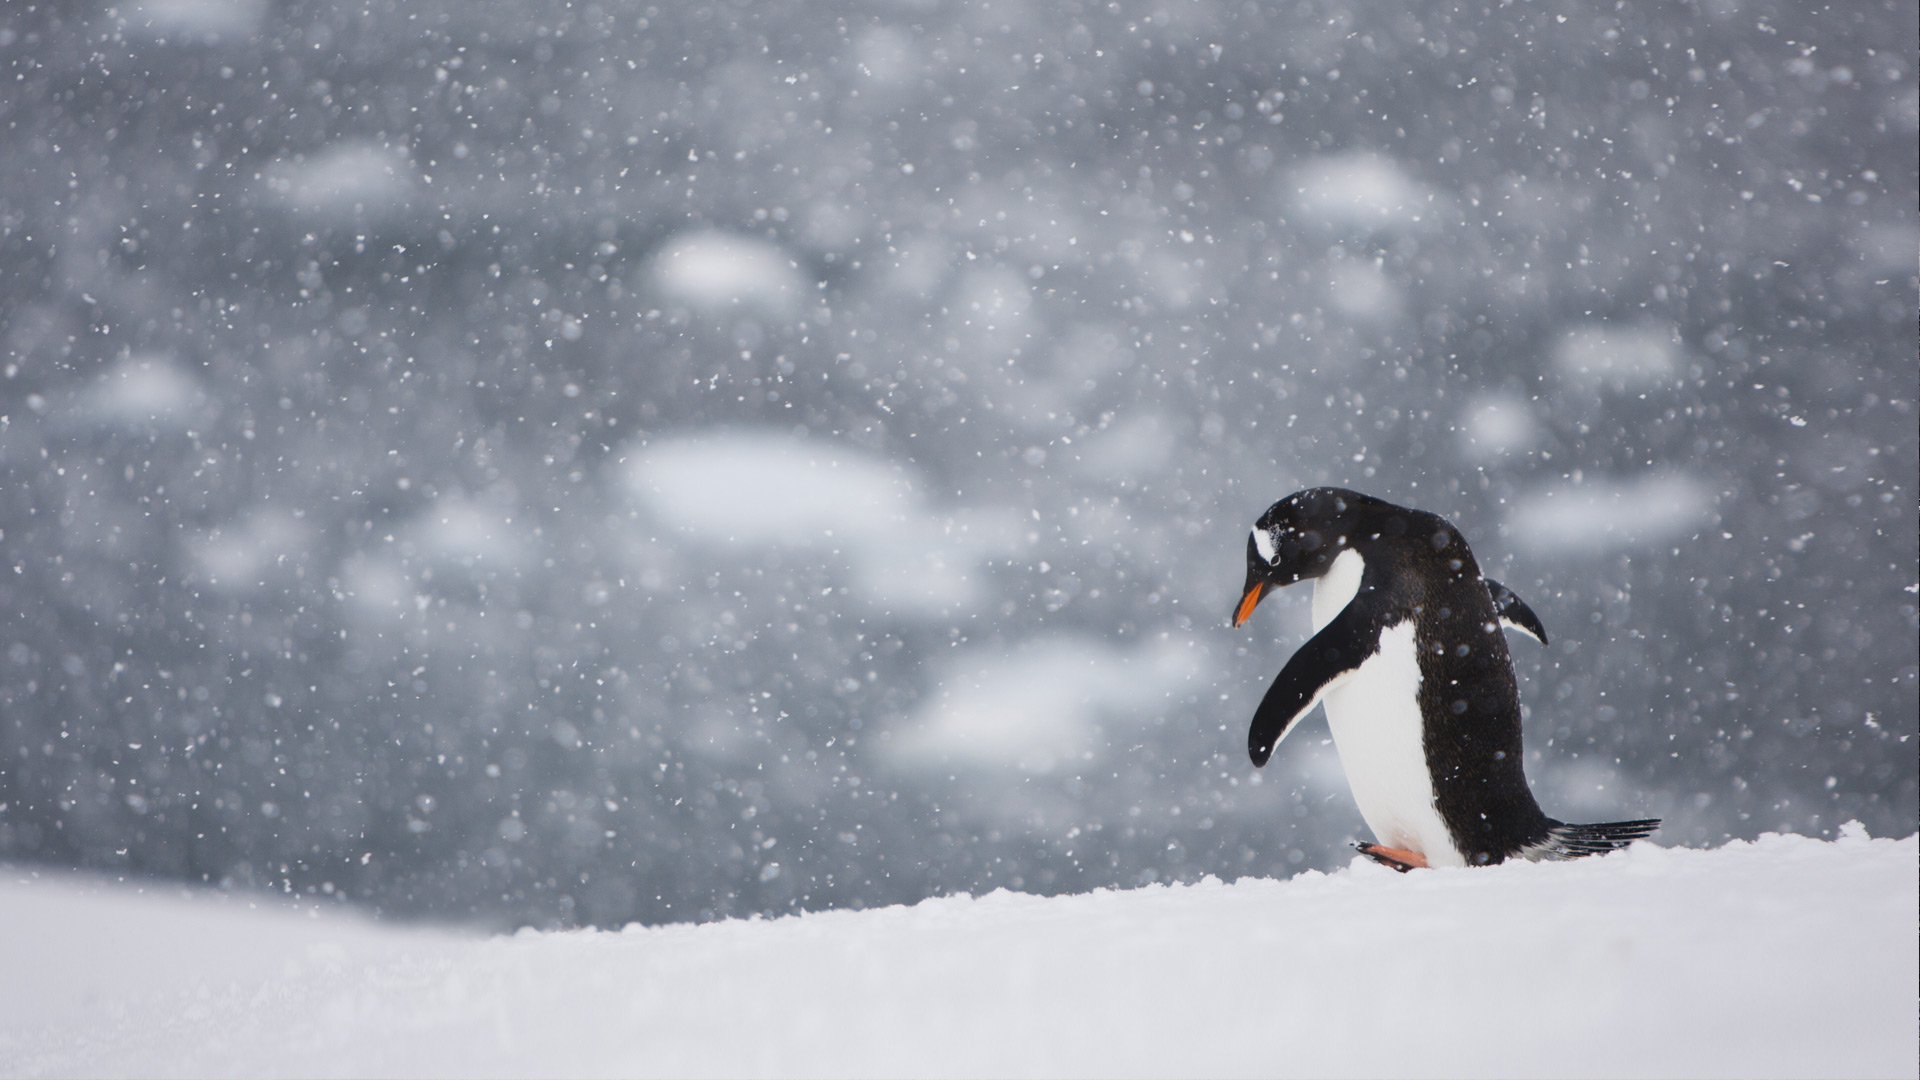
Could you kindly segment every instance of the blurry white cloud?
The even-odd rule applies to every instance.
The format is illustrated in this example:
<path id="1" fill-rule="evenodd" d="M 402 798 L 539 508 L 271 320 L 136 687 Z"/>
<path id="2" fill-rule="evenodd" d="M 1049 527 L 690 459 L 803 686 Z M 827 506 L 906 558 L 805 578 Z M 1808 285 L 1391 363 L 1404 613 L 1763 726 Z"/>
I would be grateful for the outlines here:
<path id="1" fill-rule="evenodd" d="M 868 225 L 866 213 L 837 198 L 829 198 L 814 202 L 805 209 L 802 236 L 807 245 L 817 251 L 844 251 L 858 245 Z"/>
<path id="2" fill-rule="evenodd" d="M 887 252 L 868 261 L 866 275 L 880 290 L 897 295 L 929 298 L 946 279 L 952 265 L 952 257 L 945 243 L 937 233 L 931 233 L 902 237 L 889 244 Z"/>
<path id="3" fill-rule="evenodd" d="M 1145 413 L 1116 422 L 1106 430 L 1093 433 L 1084 441 L 1078 457 L 1079 467 L 1084 473 L 1105 480 L 1137 480 L 1152 476 L 1166 464 L 1176 449 L 1172 420 L 1155 413 Z"/>
<path id="4" fill-rule="evenodd" d="M 628 487 L 656 518 L 690 542 L 740 548 L 775 547 L 818 550 L 845 561 L 862 596 L 869 603 L 902 613 L 933 613 L 969 606 L 975 598 L 974 567 L 985 554 L 1009 550 L 1021 541 L 1007 514 L 978 510 L 939 514 L 926 503 L 922 481 L 904 466 L 845 446 L 765 432 L 669 439 L 639 448 L 628 464 Z"/>
<path id="5" fill-rule="evenodd" d="M 940 675 L 937 690 L 919 712 L 886 742 L 887 756 L 908 767 L 1014 768 L 1042 774 L 1105 749 L 1099 724 L 1103 717 L 1137 716 L 1160 705 L 1193 678 L 1200 665 L 1193 643 L 1168 637 L 1131 649 L 1092 639 L 1064 637 L 1024 642 L 1015 649 L 980 651 L 952 660 Z"/>
<path id="6" fill-rule="evenodd" d="M 1678 373 L 1682 347 L 1672 326 L 1647 324 L 1616 326 L 1595 324 L 1571 329 L 1554 347 L 1554 364 L 1565 375 L 1581 383 L 1610 385 L 1620 389 L 1641 388 L 1668 382 Z"/>
<path id="7" fill-rule="evenodd" d="M 96 383 L 79 394 L 74 404 L 78 420 L 111 427 L 137 427 L 158 424 L 173 426 L 188 424 L 192 415 L 207 403 L 207 396 L 200 382 L 170 358 L 143 354 L 123 360 L 102 376 Z"/>
<path id="8" fill-rule="evenodd" d="M 1469 454 L 1483 459 L 1526 449 L 1533 444 L 1537 431 L 1537 423 L 1529 404 L 1519 397 L 1507 395 L 1487 395 L 1476 399 L 1468 406 L 1460 431 Z"/>
<path id="9" fill-rule="evenodd" d="M 248 34 L 258 25 L 265 8 L 264 0 L 139 0 L 119 10 L 122 24 L 130 30 L 157 36 L 184 36 L 201 38 L 238 37 Z"/>
<path id="10" fill-rule="evenodd" d="M 1434 196 L 1428 188 L 1412 179 L 1397 163 L 1372 153 L 1356 152 L 1314 158 L 1291 173 L 1292 209 L 1299 217 L 1337 227 L 1376 227 L 1392 224 L 1422 221 L 1430 211 Z"/>
<path id="11" fill-rule="evenodd" d="M 866 30 L 855 43 L 855 53 L 860 72 L 875 83 L 887 86 L 896 86 L 908 83 L 925 68 L 911 35 L 895 27 L 877 26 Z"/>
<path id="12" fill-rule="evenodd" d="M 471 567 L 486 563 L 498 567 L 511 566 L 527 554 L 528 546 L 520 535 L 523 530 L 510 509 L 462 496 L 447 496 L 440 499 L 417 519 L 405 543 L 430 559 Z"/>
<path id="13" fill-rule="evenodd" d="M 793 258 L 777 244 L 764 240 L 713 230 L 701 230 L 676 237 L 652 257 L 651 272 L 658 290 L 670 298 L 711 313 L 745 308 L 758 313 L 785 314 L 798 305 L 806 294 L 805 282 Z"/>
<path id="14" fill-rule="evenodd" d="M 386 218 L 404 210 L 415 183 L 415 171 L 403 150 L 371 141 L 349 140 L 311 154 L 297 154 L 277 160 L 264 172 L 266 190 L 293 211 L 335 221 L 350 220 L 357 217 Z"/>
<path id="15" fill-rule="evenodd" d="M 1914 267 L 1920 258 L 1920 234 L 1911 224 L 1887 220 L 1860 223 L 1848 240 L 1848 245 L 1865 264 L 1875 270 L 1908 269 Z"/>
<path id="16" fill-rule="evenodd" d="M 1611 480 L 1589 479 L 1577 484 L 1540 489 L 1513 499 L 1506 522 L 1508 536 L 1517 546 L 1540 552 L 1598 554 L 1623 548 L 1644 547 L 1688 536 L 1709 521 L 1711 497 L 1706 485 L 1691 477 L 1675 474 L 1653 474 L 1636 478 Z"/>
<path id="17" fill-rule="evenodd" d="M 1026 329 L 1032 302 L 1029 286 L 1019 273 L 1006 266 L 970 271 L 961 282 L 959 316 L 963 324 L 977 333 L 999 336 L 1017 335 Z"/>
<path id="18" fill-rule="evenodd" d="M 768 433 L 743 434 L 666 440 L 641 448 L 628 473 L 634 491 L 668 524 L 705 540 L 743 546 L 801 546 L 880 538 L 901 531 L 921 513 L 921 501 L 904 467 L 847 447 Z"/>
<path id="19" fill-rule="evenodd" d="M 1382 268 L 1368 261 L 1341 258 L 1330 268 L 1327 285 L 1328 295 L 1334 307 L 1348 316 L 1363 320 L 1379 320 L 1393 315 L 1400 307 L 1398 292 Z"/>
<path id="20" fill-rule="evenodd" d="M 290 563 L 296 563 L 309 544 L 311 529 L 290 513 L 273 510 L 264 510 L 205 532 L 189 544 L 195 562 L 209 585 L 229 591 L 244 590 L 260 586 Z"/>

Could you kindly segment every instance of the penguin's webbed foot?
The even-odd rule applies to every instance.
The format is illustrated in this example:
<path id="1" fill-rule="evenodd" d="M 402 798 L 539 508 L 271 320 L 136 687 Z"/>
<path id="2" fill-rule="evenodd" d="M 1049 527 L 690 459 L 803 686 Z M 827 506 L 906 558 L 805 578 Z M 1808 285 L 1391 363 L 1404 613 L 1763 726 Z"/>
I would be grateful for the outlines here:
<path id="1" fill-rule="evenodd" d="M 1415 868 L 1428 868 L 1427 858 L 1421 853 L 1385 847 L 1375 843 L 1357 843 L 1353 846 L 1362 854 L 1380 864 L 1405 874 Z"/>

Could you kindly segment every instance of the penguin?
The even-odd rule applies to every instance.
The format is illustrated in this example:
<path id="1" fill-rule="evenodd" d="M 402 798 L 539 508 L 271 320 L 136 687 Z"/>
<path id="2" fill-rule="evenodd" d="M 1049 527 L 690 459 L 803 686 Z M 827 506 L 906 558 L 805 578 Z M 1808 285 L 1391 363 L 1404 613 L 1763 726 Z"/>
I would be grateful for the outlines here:
<path id="1" fill-rule="evenodd" d="M 1253 715 L 1248 738 L 1249 757 L 1257 768 L 1315 706 L 1323 704 L 1353 796 L 1377 842 L 1356 845 L 1363 854 L 1394 869 L 1491 865 L 1513 858 L 1556 861 L 1612 851 L 1655 832 L 1659 819 L 1571 825 L 1548 817 L 1533 798 L 1523 773 L 1520 705 L 1504 628 L 1546 644 L 1549 637 L 1539 619 L 1515 593 L 1482 575 L 1463 535 L 1445 519 L 1349 490 L 1325 487 L 1300 491 L 1275 503 L 1258 519 L 1247 541 L 1247 574 L 1232 626 L 1242 627 L 1269 591 L 1304 580 L 1314 581 L 1311 610 L 1314 635 L 1287 662 Z"/>

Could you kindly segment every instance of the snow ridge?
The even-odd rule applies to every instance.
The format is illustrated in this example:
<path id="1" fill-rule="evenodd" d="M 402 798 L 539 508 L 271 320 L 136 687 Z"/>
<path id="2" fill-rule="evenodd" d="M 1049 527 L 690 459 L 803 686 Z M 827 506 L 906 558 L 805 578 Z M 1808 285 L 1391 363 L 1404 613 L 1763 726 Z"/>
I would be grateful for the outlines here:
<path id="1" fill-rule="evenodd" d="M 103 885 L 13 867 L 0 876 L 0 922 L 17 929 L 0 940 L 0 981 L 0 1072 L 9 1075 L 1177 1075 L 1912 1076 L 1917 840 L 1870 840 L 1856 825 L 1831 842 L 1777 834 L 1708 851 L 1638 846 L 1593 860 L 1398 874 L 1360 860 L 1340 872 L 1046 898 L 1008 893 L 766 920 L 474 938 L 446 931 L 379 927 L 332 910 L 270 910 L 257 898 Z"/>

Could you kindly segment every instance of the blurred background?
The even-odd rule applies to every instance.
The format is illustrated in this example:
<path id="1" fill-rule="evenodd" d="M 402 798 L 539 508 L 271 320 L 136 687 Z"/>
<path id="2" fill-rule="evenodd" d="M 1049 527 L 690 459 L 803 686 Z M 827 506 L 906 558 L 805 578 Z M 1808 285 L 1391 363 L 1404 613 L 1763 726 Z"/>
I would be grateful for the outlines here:
<path id="1" fill-rule="evenodd" d="M 1243 747 L 1254 705 L 1308 629 L 1306 589 L 1275 594 L 1243 632 L 1227 628 L 1254 517 L 1295 488 L 1335 483 L 1447 515 L 1548 626 L 1551 648 L 1516 639 L 1531 780 L 1549 814 L 1576 821 L 1665 816 L 1660 843 L 1701 846 L 1770 831 L 1911 833 L 1916 821 L 1916 11 L 1911 1 L 1805 4 L 1034 2 L 728 3 L 134 0 L 5 5 L 0 27 L 0 860 L 335 897 L 386 913 L 508 926 L 614 925 L 881 904 L 1004 887 L 1042 893 L 1341 867 L 1365 831 L 1317 717 L 1256 772 Z"/>

